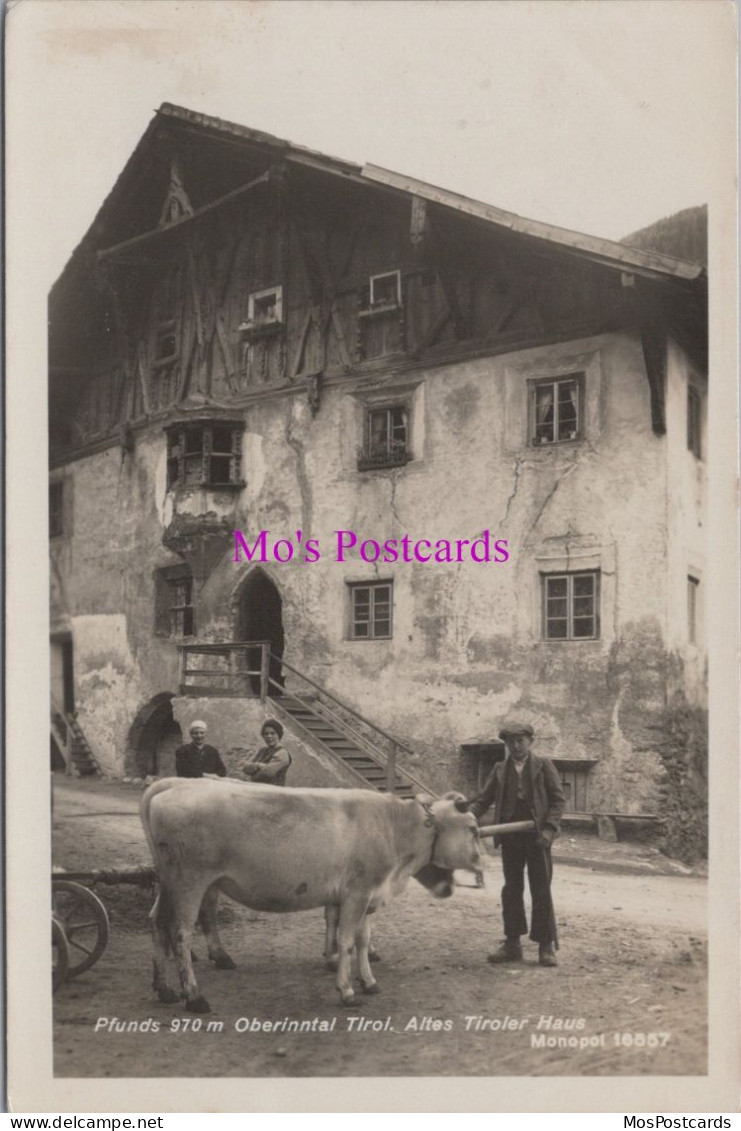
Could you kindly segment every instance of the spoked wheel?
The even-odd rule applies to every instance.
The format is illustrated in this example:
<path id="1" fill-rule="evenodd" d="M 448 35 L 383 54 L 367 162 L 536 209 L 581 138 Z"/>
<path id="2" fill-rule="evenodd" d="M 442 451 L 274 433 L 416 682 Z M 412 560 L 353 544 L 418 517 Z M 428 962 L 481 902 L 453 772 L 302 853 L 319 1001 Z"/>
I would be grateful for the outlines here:
<path id="1" fill-rule="evenodd" d="M 91 967 L 105 951 L 110 933 L 108 915 L 102 902 L 91 890 L 76 882 L 53 878 L 52 883 L 52 895 L 53 913 L 61 922 L 69 950 L 69 967 L 66 974 L 68 978 L 74 977 Z"/>
<path id="2" fill-rule="evenodd" d="M 68 944 L 62 924 L 53 914 L 51 923 L 52 929 L 52 983 L 54 992 L 63 984 L 68 974 L 70 957 Z"/>

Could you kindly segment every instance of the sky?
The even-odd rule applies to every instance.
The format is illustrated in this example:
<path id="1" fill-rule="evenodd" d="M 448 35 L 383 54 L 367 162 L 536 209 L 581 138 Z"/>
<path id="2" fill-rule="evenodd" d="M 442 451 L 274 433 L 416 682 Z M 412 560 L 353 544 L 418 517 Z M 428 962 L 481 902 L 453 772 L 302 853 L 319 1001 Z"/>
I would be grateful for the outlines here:
<path id="1" fill-rule="evenodd" d="M 291 0 L 10 0 L 7 23 L 9 163 L 19 174 L 23 203 L 45 219 L 39 263 L 48 285 L 59 275 L 160 103 L 168 101 L 247 125 L 332 155 L 391 168 L 535 219 L 616 239 L 678 209 L 711 201 L 733 126 L 734 8 L 730 0 Z"/>

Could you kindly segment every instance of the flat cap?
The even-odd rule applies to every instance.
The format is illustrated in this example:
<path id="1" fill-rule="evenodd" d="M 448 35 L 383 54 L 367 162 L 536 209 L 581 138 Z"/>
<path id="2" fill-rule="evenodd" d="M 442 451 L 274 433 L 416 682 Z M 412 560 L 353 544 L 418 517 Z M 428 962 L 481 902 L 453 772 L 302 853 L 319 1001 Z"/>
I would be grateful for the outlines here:
<path id="1" fill-rule="evenodd" d="M 508 736 L 519 735 L 523 735 L 534 738 L 534 730 L 532 726 L 528 724 L 513 720 L 509 720 L 502 724 L 499 734 L 499 738 L 503 740 Z"/>

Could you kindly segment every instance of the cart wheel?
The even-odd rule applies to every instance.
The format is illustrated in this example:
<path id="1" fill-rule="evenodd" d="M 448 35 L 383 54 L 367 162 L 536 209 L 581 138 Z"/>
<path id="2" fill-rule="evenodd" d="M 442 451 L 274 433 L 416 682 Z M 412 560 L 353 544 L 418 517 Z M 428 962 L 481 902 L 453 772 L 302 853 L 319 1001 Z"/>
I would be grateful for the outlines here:
<path id="1" fill-rule="evenodd" d="M 52 983 L 54 992 L 63 984 L 67 976 L 70 961 L 69 948 L 63 927 L 57 918 L 53 914 L 51 923 L 52 929 Z"/>
<path id="2" fill-rule="evenodd" d="M 105 951 L 110 933 L 108 916 L 104 905 L 94 893 L 82 885 L 71 881 L 53 878 L 52 883 L 53 912 L 62 923 L 69 950 L 69 966 L 66 977 L 74 977 L 91 967 Z"/>

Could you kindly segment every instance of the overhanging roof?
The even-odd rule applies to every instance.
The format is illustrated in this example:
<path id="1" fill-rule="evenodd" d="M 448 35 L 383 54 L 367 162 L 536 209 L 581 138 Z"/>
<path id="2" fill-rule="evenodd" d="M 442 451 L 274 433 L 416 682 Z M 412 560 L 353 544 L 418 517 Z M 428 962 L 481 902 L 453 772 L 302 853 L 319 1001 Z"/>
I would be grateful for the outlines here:
<path id="1" fill-rule="evenodd" d="M 361 165 L 320 153 L 266 133 L 169 103 L 162 103 L 98 213 L 94 222 L 64 270 L 64 276 L 82 247 L 99 227 L 99 221 L 132 189 L 132 179 L 155 136 L 158 124 L 167 119 L 206 136 L 229 139 L 248 148 L 261 150 L 291 164 L 308 168 L 358 184 L 419 198 L 509 232 L 545 242 L 569 254 L 599 262 L 606 267 L 665 281 L 688 282 L 703 279 L 706 274 L 704 267 L 661 254 L 632 248 L 623 244 L 535 221 L 410 177 L 371 164 Z"/>

